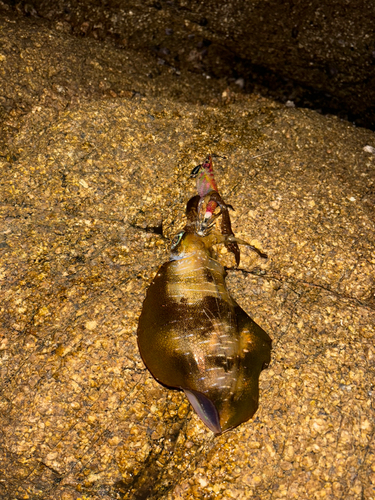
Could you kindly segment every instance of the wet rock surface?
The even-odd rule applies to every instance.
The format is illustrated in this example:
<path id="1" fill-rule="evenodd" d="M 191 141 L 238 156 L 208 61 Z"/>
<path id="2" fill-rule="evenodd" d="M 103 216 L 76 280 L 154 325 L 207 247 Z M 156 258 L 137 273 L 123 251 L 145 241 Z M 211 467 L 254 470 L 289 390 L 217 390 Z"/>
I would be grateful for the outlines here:
<path id="1" fill-rule="evenodd" d="M 85 499 L 295 498 L 370 499 L 375 497 L 374 412 L 374 222 L 375 134 L 333 117 L 324 117 L 311 111 L 288 108 L 260 96 L 236 93 L 223 82 L 212 82 L 199 75 L 178 75 L 163 66 L 155 80 L 146 76 L 154 61 L 141 61 L 136 53 L 74 40 L 69 34 L 4 16 L 0 33 L 10 46 L 0 62 L 2 93 L 17 102 L 4 110 L 2 123 L 0 251 L 1 295 L 1 427 L 0 490 L 2 498 Z M 136 341 L 137 322 L 147 288 L 158 268 L 168 257 L 168 239 L 183 227 L 185 203 L 195 191 L 189 171 L 210 152 L 216 155 L 215 170 L 222 197 L 236 209 L 232 217 L 236 235 L 265 250 L 270 258 L 265 262 L 244 248 L 240 269 L 228 270 L 228 284 L 235 299 L 273 338 L 272 365 L 261 374 L 260 407 L 253 420 L 216 439 L 204 428 L 180 392 L 164 389 L 149 375 L 139 356 Z M 63 64 L 55 79 L 64 75 L 68 98 L 53 90 L 54 77 L 48 73 Z M 231 258 L 223 252 L 219 257 L 233 268 Z M 111 82 L 105 94 L 99 82 Z M 122 74 L 115 66 L 120 59 Z"/>

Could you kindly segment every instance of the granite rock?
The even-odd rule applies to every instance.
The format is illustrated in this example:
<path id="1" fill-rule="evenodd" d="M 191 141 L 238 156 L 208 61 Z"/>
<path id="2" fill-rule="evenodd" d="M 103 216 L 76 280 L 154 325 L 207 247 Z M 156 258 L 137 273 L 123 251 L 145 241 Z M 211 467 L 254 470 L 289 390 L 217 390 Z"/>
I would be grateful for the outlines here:
<path id="1" fill-rule="evenodd" d="M 100 55 L 103 69 L 125 55 L 122 77 L 130 89 L 142 82 L 142 92 L 90 93 L 90 82 L 101 82 L 102 68 L 85 80 L 87 41 L 75 42 L 71 61 L 66 52 L 71 35 L 28 23 L 14 25 L 10 16 L 3 24 L 10 46 L 16 49 L 1 60 L 2 82 L 21 110 L 10 117 L 5 109 L 2 123 L 0 251 L 1 300 L 0 342 L 1 403 L 0 492 L 3 499 L 202 499 L 361 498 L 375 499 L 374 374 L 374 202 L 375 156 L 368 146 L 375 147 L 375 133 L 312 111 L 289 108 L 254 94 L 235 93 L 200 76 L 176 75 L 163 68 L 156 83 L 128 69 L 137 64 L 136 54 L 105 46 Z M 239 270 L 224 251 L 219 257 L 228 264 L 228 284 L 235 299 L 273 337 L 272 365 L 260 375 L 260 407 L 253 420 L 217 438 L 202 425 L 181 393 L 160 387 L 145 368 L 138 353 L 136 338 L 137 322 L 147 288 L 159 266 L 168 258 L 168 241 L 184 224 L 184 207 L 195 188 L 188 174 L 209 152 L 216 155 L 215 172 L 224 199 L 233 205 L 234 234 L 265 250 L 270 258 L 265 262 L 244 248 Z M 56 106 L 56 99 L 42 100 L 43 88 L 48 88 L 51 49 L 57 60 L 64 62 L 68 89 L 80 82 L 73 96 Z M 18 63 L 28 83 L 23 87 L 11 69 Z M 16 48 L 27 40 L 29 51 L 21 54 Z M 191 96 L 173 95 L 179 89 L 190 89 Z"/>

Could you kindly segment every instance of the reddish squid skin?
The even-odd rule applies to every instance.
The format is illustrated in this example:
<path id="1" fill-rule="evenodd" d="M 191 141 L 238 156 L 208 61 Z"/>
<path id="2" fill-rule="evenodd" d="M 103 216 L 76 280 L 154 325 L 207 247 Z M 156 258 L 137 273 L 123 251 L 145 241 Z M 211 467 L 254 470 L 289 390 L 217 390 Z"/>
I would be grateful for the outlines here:
<path id="1" fill-rule="evenodd" d="M 224 267 L 211 256 L 211 245 L 218 242 L 214 235 L 199 236 L 189 227 L 189 218 L 185 231 L 178 234 L 172 244 L 171 259 L 160 267 L 147 292 L 138 326 L 138 344 L 143 361 L 155 379 L 166 386 L 183 390 L 200 418 L 208 428 L 218 435 L 245 422 L 253 416 L 258 407 L 260 371 L 270 363 L 271 340 L 267 333 L 249 317 L 230 295 L 226 287 Z"/>

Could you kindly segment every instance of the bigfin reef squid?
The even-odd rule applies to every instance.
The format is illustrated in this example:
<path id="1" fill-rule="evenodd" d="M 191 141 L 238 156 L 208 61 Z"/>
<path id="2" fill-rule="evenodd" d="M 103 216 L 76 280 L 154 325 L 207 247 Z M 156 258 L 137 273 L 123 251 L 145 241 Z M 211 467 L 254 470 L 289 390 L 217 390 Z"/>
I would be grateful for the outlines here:
<path id="1" fill-rule="evenodd" d="M 226 271 L 222 264 L 215 258 L 214 247 L 223 243 L 234 256 L 237 267 L 240 261 L 239 244 L 247 245 L 263 258 L 268 257 L 258 249 L 235 237 L 232 230 L 229 212 L 232 207 L 226 204 L 220 195 L 213 174 L 212 159 L 209 155 L 204 162 L 193 169 L 191 176 L 197 178 L 197 194 L 188 201 L 186 209 L 186 227 L 174 237 L 171 246 L 170 260 L 161 266 L 147 291 L 138 325 L 138 344 L 141 356 L 146 366 L 157 381 L 166 386 L 183 390 L 196 413 L 205 425 L 217 436 L 251 419 L 258 407 L 260 373 L 270 362 L 271 338 L 236 302 L 229 293 L 225 283 Z"/>

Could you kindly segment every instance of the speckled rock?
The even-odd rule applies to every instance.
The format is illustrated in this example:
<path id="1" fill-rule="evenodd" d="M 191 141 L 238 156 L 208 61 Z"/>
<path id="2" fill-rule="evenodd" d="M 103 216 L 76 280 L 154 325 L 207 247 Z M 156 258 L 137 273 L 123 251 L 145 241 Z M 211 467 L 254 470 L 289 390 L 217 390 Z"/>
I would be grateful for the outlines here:
<path id="1" fill-rule="evenodd" d="M 279 499 L 344 498 L 352 500 L 375 499 L 374 386 L 375 261 L 374 252 L 374 198 L 375 156 L 367 146 L 375 146 L 375 133 L 314 112 L 287 108 L 258 96 L 226 95 L 215 105 L 181 102 L 148 90 L 145 82 L 145 95 L 86 99 L 56 110 L 49 102 L 40 102 L 19 118 L 15 132 L 5 135 L 7 154 L 0 157 L 1 176 L 0 263 L 1 289 L 0 353 L 1 397 L 0 495 L 5 499 L 202 499 Z M 234 206 L 233 232 L 269 253 L 266 263 L 244 248 L 240 269 L 229 270 L 228 283 L 235 300 L 273 337 L 272 363 L 261 375 L 259 408 L 254 419 L 217 439 L 202 425 L 181 393 L 159 386 L 144 367 L 136 345 L 137 321 L 147 288 L 160 264 L 168 258 L 168 241 L 184 224 L 184 205 L 195 190 L 188 173 L 209 152 L 217 155 L 215 172 L 223 198 Z M 116 55 L 108 48 L 106 56 L 110 61 Z M 154 232 L 162 222 L 163 236 Z"/>
<path id="2" fill-rule="evenodd" d="M 51 2 L 43 0 L 0 0 L 0 13 L 2 6 L 34 20 L 43 18 L 58 30 L 74 34 L 77 38 L 87 37 L 97 40 L 107 40 L 121 48 L 152 52 L 161 64 L 176 69 L 187 68 L 216 77 L 230 78 L 249 91 L 256 91 L 285 102 L 290 101 L 299 106 L 318 108 L 351 120 L 360 126 L 375 127 L 375 30 L 374 26 L 375 2 L 359 0 L 310 0 L 306 1 L 254 0 L 176 0 L 172 1 L 116 0 L 97 1 L 87 0 L 55 0 Z"/>

